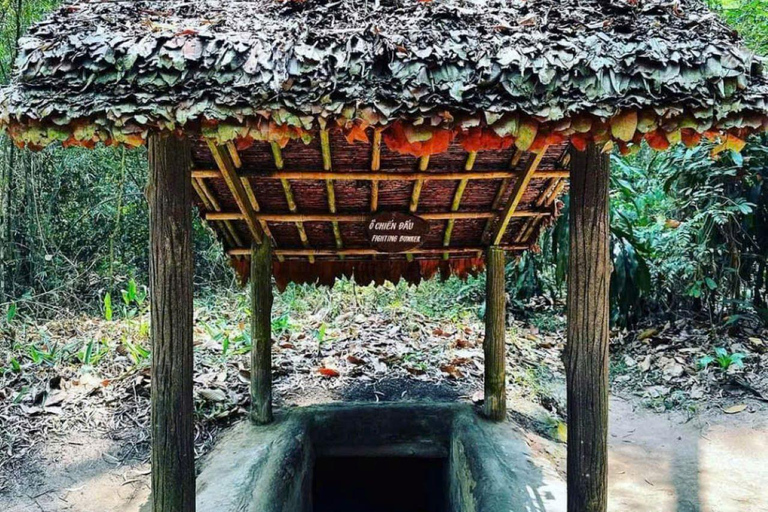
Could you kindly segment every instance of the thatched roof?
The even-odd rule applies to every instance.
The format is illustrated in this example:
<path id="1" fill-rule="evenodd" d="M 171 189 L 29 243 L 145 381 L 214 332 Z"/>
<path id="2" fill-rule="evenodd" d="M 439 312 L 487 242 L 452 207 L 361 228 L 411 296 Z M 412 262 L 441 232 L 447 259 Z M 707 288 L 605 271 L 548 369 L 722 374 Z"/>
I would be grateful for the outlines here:
<path id="1" fill-rule="evenodd" d="M 735 136 L 768 125 L 768 83 L 759 59 L 743 47 L 737 36 L 698 0 L 634 0 L 610 2 L 595 0 L 310 0 L 303 2 L 268 0 L 209 0 L 105 1 L 91 0 L 62 7 L 23 38 L 14 83 L 0 93 L 0 124 L 11 125 L 16 139 L 37 146 L 59 139 L 88 144 L 92 139 L 137 144 L 148 127 L 202 129 L 222 140 L 237 137 L 232 126 L 248 124 L 253 138 L 276 138 L 275 126 L 293 126 L 290 136 L 297 137 L 318 126 L 318 117 L 384 124 L 401 117 L 441 125 L 492 125 L 500 136 L 519 136 L 527 121 L 578 141 L 595 133 L 604 139 L 605 123 L 620 112 L 638 112 L 637 117 L 619 118 L 612 136 L 626 143 L 663 128 L 649 137 L 657 147 L 680 139 L 678 128 L 688 129 L 687 138 L 716 129 L 746 128 Z"/>
<path id="2" fill-rule="evenodd" d="M 141 145 L 152 131 L 184 132 L 193 139 L 195 169 L 192 174 L 199 210 L 218 233 L 235 266 L 245 277 L 250 244 L 268 238 L 276 245 L 275 276 L 280 287 L 291 281 L 332 283 L 338 276 L 352 276 L 361 283 L 475 273 L 483 267 L 483 248 L 498 244 L 511 251 L 535 248 L 538 233 L 556 217 L 567 182 L 567 147 L 612 141 L 628 152 L 645 140 L 657 150 L 678 142 L 694 145 L 704 136 L 721 142 L 715 150 L 740 149 L 748 133 L 768 128 L 768 82 L 761 62 L 700 0 L 528 0 L 308 0 L 304 2 L 269 0 L 197 0 L 103 1 L 91 0 L 62 7 L 22 39 L 12 84 L 0 90 L 0 123 L 19 145 L 38 149 L 53 142 L 90 147 L 97 143 Z M 407 254 L 379 254 L 364 230 L 372 212 L 412 212 L 430 223 L 425 243 Z"/>

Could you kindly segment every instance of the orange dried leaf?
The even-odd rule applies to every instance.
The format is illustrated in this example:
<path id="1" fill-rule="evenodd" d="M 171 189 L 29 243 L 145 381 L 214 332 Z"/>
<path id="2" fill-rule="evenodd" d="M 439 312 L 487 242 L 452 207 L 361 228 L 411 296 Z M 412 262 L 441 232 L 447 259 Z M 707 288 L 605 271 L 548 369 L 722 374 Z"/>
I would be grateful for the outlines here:
<path id="1" fill-rule="evenodd" d="M 490 129 L 479 127 L 474 127 L 459 134 L 459 142 L 466 151 L 501 150 L 509 148 L 514 142 L 514 137 L 501 137 Z"/>
<path id="2" fill-rule="evenodd" d="M 583 133 L 576 133 L 570 137 L 571 144 L 578 150 L 582 152 L 586 150 L 590 141 L 589 134 Z"/>
<path id="3" fill-rule="evenodd" d="M 341 374 L 336 370 L 331 368 L 322 367 L 318 369 L 318 373 L 319 373 L 325 377 L 337 377 Z"/>
<path id="4" fill-rule="evenodd" d="M 653 149 L 657 151 L 663 151 L 669 148 L 669 143 L 663 131 L 658 129 L 645 135 L 645 138 L 649 146 Z"/>
<path id="5" fill-rule="evenodd" d="M 353 123 L 349 129 L 345 130 L 344 134 L 346 139 L 349 144 L 352 144 L 357 141 L 365 143 L 369 143 L 369 139 L 366 131 L 369 125 L 363 121 L 358 123 Z"/>

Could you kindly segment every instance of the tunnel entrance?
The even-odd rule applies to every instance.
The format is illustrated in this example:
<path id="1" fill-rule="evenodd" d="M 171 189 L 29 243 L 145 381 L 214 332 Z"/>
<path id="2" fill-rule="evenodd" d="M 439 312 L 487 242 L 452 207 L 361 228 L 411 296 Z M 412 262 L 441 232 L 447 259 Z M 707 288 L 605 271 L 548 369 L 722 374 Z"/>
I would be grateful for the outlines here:
<path id="1" fill-rule="evenodd" d="M 446 512 L 446 505 L 448 464 L 445 458 L 387 457 L 321 457 L 315 460 L 313 479 L 313 512 Z"/>

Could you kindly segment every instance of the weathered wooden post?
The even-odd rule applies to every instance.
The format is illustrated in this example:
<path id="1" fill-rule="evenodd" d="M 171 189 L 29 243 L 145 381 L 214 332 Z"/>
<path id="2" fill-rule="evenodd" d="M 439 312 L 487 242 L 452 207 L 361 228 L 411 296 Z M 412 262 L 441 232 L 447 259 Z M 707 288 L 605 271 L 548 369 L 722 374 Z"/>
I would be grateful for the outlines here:
<path id="1" fill-rule="evenodd" d="M 567 474 L 569 512 L 605 512 L 607 507 L 608 356 L 609 334 L 609 286 L 611 270 L 609 255 L 609 173 L 610 167 L 609 154 L 603 152 L 600 146 L 591 143 L 584 153 L 572 149 L 570 199 L 570 251 L 567 306 L 568 326 L 566 353 L 568 432 L 568 451 Z"/>
<path id="2" fill-rule="evenodd" d="M 495 246 L 487 248 L 486 259 L 487 274 L 486 279 L 486 299 L 484 353 L 484 413 L 490 419 L 496 421 L 504 420 L 506 416 L 505 335 L 506 321 L 505 292 L 505 254 L 502 248 Z"/>
<path id="3" fill-rule="evenodd" d="M 187 140 L 171 136 L 152 135 L 148 141 L 149 177 L 147 196 L 150 209 L 150 273 L 152 358 L 151 381 L 152 487 L 152 511 L 157 512 L 195 512 L 195 478 L 193 412 L 193 268 L 191 205 L 192 201 L 191 168 L 191 149 Z"/>
<path id="4" fill-rule="evenodd" d="M 253 245 L 251 260 L 251 295 L 252 316 L 251 320 L 252 338 L 251 365 L 251 419 L 258 424 L 267 424 L 273 421 L 272 406 L 271 346 L 271 317 L 273 298 L 271 278 L 272 278 L 272 250 L 270 240 L 265 238 L 261 245 Z"/>

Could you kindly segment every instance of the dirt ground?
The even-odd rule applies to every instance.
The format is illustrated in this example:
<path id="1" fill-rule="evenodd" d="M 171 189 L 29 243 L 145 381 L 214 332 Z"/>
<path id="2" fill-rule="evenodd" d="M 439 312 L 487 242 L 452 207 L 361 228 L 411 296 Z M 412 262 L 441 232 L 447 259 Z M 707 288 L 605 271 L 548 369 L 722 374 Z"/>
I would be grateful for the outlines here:
<path id="1" fill-rule="evenodd" d="M 737 414 L 727 414 L 717 410 L 709 410 L 691 417 L 679 412 L 656 413 L 642 406 L 636 398 L 626 399 L 614 396 L 611 401 L 609 511 L 619 512 L 768 512 L 768 494 L 764 490 L 768 484 L 768 406 L 755 401 L 747 401 L 747 409 Z M 9 483 L 0 495 L 0 509 L 9 512 L 105 512 L 139 512 L 149 493 L 148 466 L 140 463 L 120 463 L 116 456 L 121 450 L 117 442 L 76 434 L 65 440 L 45 447 L 39 460 L 30 464 L 23 480 Z M 565 446 L 531 434 L 530 440 L 540 454 L 554 460 L 562 472 L 565 466 Z"/>
<path id="2" fill-rule="evenodd" d="M 655 413 L 642 408 L 635 403 L 614 397 L 611 402 L 610 454 L 609 461 L 609 511 L 676 512 L 768 512 L 768 406 L 755 401 L 746 401 L 747 409 L 737 414 L 726 414 L 720 410 L 711 409 L 691 418 L 681 412 Z"/>

